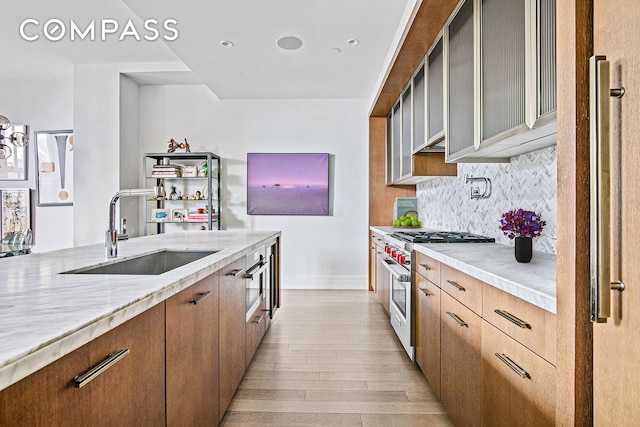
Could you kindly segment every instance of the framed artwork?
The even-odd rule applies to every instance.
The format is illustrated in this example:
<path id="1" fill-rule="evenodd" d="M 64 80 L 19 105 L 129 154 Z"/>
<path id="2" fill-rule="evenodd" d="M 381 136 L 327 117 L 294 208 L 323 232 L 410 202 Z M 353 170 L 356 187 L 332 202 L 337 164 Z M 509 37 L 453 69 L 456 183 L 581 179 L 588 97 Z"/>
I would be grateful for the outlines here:
<path id="1" fill-rule="evenodd" d="M 172 209 L 171 212 L 171 220 L 175 222 L 186 222 L 187 220 L 188 214 L 188 210 L 186 209 Z"/>
<path id="2" fill-rule="evenodd" d="M 329 153 L 247 153 L 247 214 L 252 215 L 329 215 Z"/>
<path id="3" fill-rule="evenodd" d="M 157 222 L 164 222 L 171 221 L 171 216 L 170 218 L 171 210 L 169 209 L 163 209 L 155 208 L 151 210 L 152 220 L 152 221 Z"/>
<path id="4" fill-rule="evenodd" d="M 59 131 L 34 131 L 36 152 L 37 180 L 37 206 L 69 206 L 73 204 L 73 130 L 61 130 Z"/>
<path id="5" fill-rule="evenodd" d="M 13 132 L 21 132 L 27 135 L 29 131 L 27 125 L 13 124 L 6 130 L 1 133 L 8 138 L 0 142 L 0 180 L 27 180 L 28 150 L 28 145 L 23 147 L 17 147 L 7 140 Z"/>
<path id="6" fill-rule="evenodd" d="M 30 189 L 26 188 L 21 188 L 17 189 L 0 189 L 0 219 L 0 235 L 3 238 L 10 234 L 19 233 L 31 228 L 32 221 L 31 216 L 32 212 L 31 207 Z"/>

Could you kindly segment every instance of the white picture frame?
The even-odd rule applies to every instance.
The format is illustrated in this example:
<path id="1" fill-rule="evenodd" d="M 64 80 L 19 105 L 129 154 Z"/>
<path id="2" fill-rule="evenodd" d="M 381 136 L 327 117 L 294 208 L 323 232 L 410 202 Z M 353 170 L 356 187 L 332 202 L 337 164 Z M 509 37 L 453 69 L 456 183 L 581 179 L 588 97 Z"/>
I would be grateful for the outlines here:
<path id="1" fill-rule="evenodd" d="M 171 221 L 176 222 L 187 222 L 188 217 L 188 213 L 189 214 L 187 209 L 172 209 L 171 212 Z"/>
<path id="2" fill-rule="evenodd" d="M 167 209 L 153 208 L 151 211 L 151 220 L 154 222 L 167 222 L 171 221 L 171 210 Z"/>
<path id="3" fill-rule="evenodd" d="M 56 130 L 52 131 L 34 131 L 36 152 L 36 168 L 37 178 L 36 182 L 37 206 L 73 206 L 73 130 Z"/>

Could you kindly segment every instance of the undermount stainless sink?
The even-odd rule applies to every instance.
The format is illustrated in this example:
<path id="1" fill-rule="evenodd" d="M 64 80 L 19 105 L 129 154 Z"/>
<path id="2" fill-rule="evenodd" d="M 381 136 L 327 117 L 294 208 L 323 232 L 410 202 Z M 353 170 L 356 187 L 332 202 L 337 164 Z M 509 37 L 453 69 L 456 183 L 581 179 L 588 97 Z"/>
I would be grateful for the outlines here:
<path id="1" fill-rule="evenodd" d="M 118 275 L 159 275 L 197 260 L 217 252 L 218 251 L 190 251 L 164 250 L 150 254 L 96 266 L 91 266 L 64 272 L 62 274 L 95 274 Z"/>

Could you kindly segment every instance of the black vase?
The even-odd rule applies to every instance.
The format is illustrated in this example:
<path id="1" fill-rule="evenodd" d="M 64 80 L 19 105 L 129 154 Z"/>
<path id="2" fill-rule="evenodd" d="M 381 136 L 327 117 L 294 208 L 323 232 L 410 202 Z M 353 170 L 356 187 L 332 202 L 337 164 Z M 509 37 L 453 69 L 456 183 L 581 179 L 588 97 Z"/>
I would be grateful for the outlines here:
<path id="1" fill-rule="evenodd" d="M 532 257 L 532 238 L 528 237 L 515 237 L 515 257 L 518 262 L 523 263 L 527 263 L 531 261 Z"/>

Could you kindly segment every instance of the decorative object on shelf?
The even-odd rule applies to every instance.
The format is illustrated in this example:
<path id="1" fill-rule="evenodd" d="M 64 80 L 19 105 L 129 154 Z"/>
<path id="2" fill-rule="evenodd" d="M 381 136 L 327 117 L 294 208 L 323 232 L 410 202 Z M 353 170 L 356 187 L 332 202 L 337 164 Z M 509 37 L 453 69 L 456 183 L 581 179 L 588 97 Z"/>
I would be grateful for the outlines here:
<path id="1" fill-rule="evenodd" d="M 186 166 L 182 166 L 182 176 L 185 177 L 197 177 L 198 175 L 198 167 L 194 165 L 184 165 Z"/>
<path id="2" fill-rule="evenodd" d="M 33 211 L 31 207 L 31 190 L 27 188 L 16 188 L 12 189 L 0 189 L 0 235 L 2 239 L 18 234 L 23 234 L 29 237 L 29 244 L 31 244 L 31 228 L 32 220 L 31 216 Z"/>
<path id="3" fill-rule="evenodd" d="M 207 177 L 208 175 L 208 166 L 206 160 L 201 167 L 198 172 L 198 176 L 201 177 Z"/>
<path id="4" fill-rule="evenodd" d="M 2 116 L 0 116 L 0 180 L 27 180 L 27 174 L 28 154 L 26 142 L 24 145 L 15 145 L 20 143 L 20 136 L 15 139 L 11 139 L 15 135 L 27 135 L 29 131 L 28 126 L 19 124 L 11 125 L 5 129 L 2 125 Z M 11 137 L 3 136 L 10 133 Z"/>
<path id="5" fill-rule="evenodd" d="M 510 239 L 515 239 L 515 256 L 517 261 L 523 263 L 531 262 L 532 254 L 532 239 L 540 236 L 546 223 L 537 213 L 520 208 L 504 212 L 500 221 L 500 230 Z"/>
<path id="6" fill-rule="evenodd" d="M 178 198 L 178 194 L 175 186 L 171 186 L 172 190 L 169 196 L 169 199 L 173 200 L 177 200 Z"/>
<path id="7" fill-rule="evenodd" d="M 329 171 L 330 155 L 326 153 L 247 153 L 247 214 L 252 215 L 329 215 Z"/>
<path id="8" fill-rule="evenodd" d="M 55 130 L 53 131 L 35 131 L 37 179 L 37 206 L 68 206 L 73 205 L 73 130 Z"/>
<path id="9" fill-rule="evenodd" d="M 181 149 L 185 149 L 185 152 L 190 153 L 190 146 L 185 137 L 185 143 L 179 143 L 172 138 L 169 142 L 168 152 L 170 153 L 174 153 L 176 149 L 180 148 Z"/>

